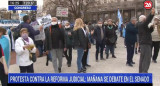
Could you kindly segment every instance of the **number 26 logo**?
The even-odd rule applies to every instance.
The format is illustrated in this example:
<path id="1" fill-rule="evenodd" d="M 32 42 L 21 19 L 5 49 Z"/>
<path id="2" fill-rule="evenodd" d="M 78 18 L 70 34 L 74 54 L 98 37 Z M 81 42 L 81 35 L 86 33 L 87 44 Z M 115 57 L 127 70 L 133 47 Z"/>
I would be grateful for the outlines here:
<path id="1" fill-rule="evenodd" d="M 145 3 L 145 7 L 151 7 L 152 6 L 151 3 Z"/>
<path id="2" fill-rule="evenodd" d="M 144 3 L 144 7 L 147 9 L 151 9 L 152 7 L 152 2 L 150 1 L 145 1 Z"/>

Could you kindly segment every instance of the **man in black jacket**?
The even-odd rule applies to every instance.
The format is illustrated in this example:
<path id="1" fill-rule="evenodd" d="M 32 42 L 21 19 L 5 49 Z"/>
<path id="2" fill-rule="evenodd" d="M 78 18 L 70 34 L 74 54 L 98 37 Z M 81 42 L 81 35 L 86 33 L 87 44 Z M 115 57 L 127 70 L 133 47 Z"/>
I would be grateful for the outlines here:
<path id="1" fill-rule="evenodd" d="M 48 31 L 49 31 L 48 34 L 50 37 L 51 35 L 50 39 L 47 39 L 52 41 L 45 41 L 50 43 L 45 43 L 48 49 L 45 50 L 48 50 L 49 52 L 49 49 L 52 56 L 52 61 L 55 73 L 61 73 L 62 61 L 63 50 L 66 51 L 66 49 L 65 36 L 64 29 L 60 28 L 58 24 L 58 19 L 55 17 L 53 17 L 52 20 L 52 24 Z M 58 60 L 58 65 L 57 62 L 57 58 Z M 46 37 L 48 37 L 47 35 Z M 51 47 L 48 47 L 49 46 Z"/>
<path id="2" fill-rule="evenodd" d="M 133 61 L 134 49 L 135 43 L 137 39 L 137 36 L 136 38 L 138 31 L 136 27 L 136 19 L 134 16 L 131 20 L 131 21 L 128 25 L 127 23 L 126 30 L 125 41 L 127 48 L 127 61 L 126 65 L 133 67 L 132 66 L 134 65 L 131 65 L 136 63 L 134 62 Z"/>
<path id="3" fill-rule="evenodd" d="M 138 31 L 140 43 L 141 52 L 140 59 L 139 69 L 139 73 L 148 73 L 149 65 L 150 67 L 151 57 L 152 57 L 151 54 L 152 50 L 151 52 L 152 39 L 151 34 L 153 32 L 153 28 L 148 28 L 148 24 L 152 21 L 153 18 L 155 13 L 155 9 L 153 8 L 152 7 L 151 13 L 147 18 L 146 20 L 146 17 L 143 15 L 142 14 L 139 18 L 139 22 L 141 22 L 136 26 L 138 27 Z"/>
<path id="4" fill-rule="evenodd" d="M 99 51 L 100 49 L 100 54 L 101 60 L 104 60 L 103 56 L 103 52 L 105 44 L 105 39 L 104 41 L 105 36 L 104 38 L 105 34 L 105 30 L 103 26 L 102 28 L 102 22 L 100 21 L 99 20 L 98 25 L 95 30 L 94 33 L 94 37 L 96 41 L 96 62 L 98 62 L 98 57 Z"/>

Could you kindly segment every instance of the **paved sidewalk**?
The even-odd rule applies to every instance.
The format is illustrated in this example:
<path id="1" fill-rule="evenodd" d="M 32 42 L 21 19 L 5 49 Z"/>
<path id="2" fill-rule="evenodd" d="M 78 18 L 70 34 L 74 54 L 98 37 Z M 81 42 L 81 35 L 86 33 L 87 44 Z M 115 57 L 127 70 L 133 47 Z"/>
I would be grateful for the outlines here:
<path id="1" fill-rule="evenodd" d="M 115 55 L 118 57 L 115 59 L 110 57 L 112 56 L 110 55 L 109 59 L 105 60 L 106 61 L 102 61 L 96 62 L 95 59 L 95 46 L 92 46 L 92 49 L 90 51 L 90 56 L 89 63 L 92 67 L 87 69 L 87 73 L 138 73 L 139 63 L 140 54 L 136 55 L 134 55 L 134 62 L 136 62 L 137 63 L 133 66 L 135 67 L 130 67 L 126 66 L 126 47 L 125 49 L 123 42 L 124 44 L 124 39 L 119 37 L 117 47 L 115 50 Z M 36 73 L 54 73 L 54 71 L 52 63 L 50 61 L 49 66 L 44 65 L 46 64 L 46 57 L 42 57 L 41 59 L 40 57 L 34 65 L 35 74 Z M 157 61 L 159 62 L 157 64 L 153 63 L 152 62 L 149 70 L 149 73 L 153 73 L 153 86 L 160 86 L 160 56 L 159 56 Z M 77 54 L 75 50 L 74 49 L 73 54 L 72 67 L 68 68 L 66 64 L 66 60 L 64 57 L 63 62 L 62 74 L 63 73 L 77 73 L 77 63 L 76 65 L 77 58 Z M 10 66 L 10 73 L 19 73 L 19 67 L 15 64 Z M 104 56 L 105 58 L 105 55 Z"/>

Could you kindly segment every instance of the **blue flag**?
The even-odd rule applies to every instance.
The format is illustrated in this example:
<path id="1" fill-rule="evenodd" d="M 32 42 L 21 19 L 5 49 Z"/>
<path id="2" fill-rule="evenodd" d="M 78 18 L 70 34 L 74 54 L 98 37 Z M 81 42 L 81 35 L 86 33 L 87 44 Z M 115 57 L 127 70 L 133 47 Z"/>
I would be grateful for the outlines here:
<path id="1" fill-rule="evenodd" d="M 119 21 L 118 28 L 119 30 L 122 24 L 123 24 L 123 20 L 120 12 L 118 8 L 118 17 Z"/>

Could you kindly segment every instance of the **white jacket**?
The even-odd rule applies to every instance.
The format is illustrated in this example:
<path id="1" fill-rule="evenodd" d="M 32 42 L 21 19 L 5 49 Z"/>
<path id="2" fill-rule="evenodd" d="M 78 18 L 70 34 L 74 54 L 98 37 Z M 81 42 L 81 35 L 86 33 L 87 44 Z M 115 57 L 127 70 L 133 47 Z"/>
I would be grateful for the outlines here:
<path id="1" fill-rule="evenodd" d="M 32 64 L 33 63 L 29 58 L 29 52 L 26 48 L 25 50 L 23 49 L 24 43 L 22 39 L 22 37 L 20 37 L 16 40 L 15 45 L 16 57 L 16 61 L 19 66 L 28 66 Z M 24 41 L 27 43 L 25 44 L 34 44 L 33 40 L 29 37 L 29 42 Z M 34 53 L 36 53 L 36 47 L 34 47 L 31 52 Z"/>
<path id="2" fill-rule="evenodd" d="M 160 35 L 158 31 L 158 29 L 160 29 L 160 28 L 157 27 L 159 26 L 155 25 L 154 27 L 154 31 L 151 33 L 152 39 L 152 41 L 157 42 L 155 41 L 160 41 Z M 148 25 L 149 28 L 153 25 L 155 24 L 151 23 Z"/>

